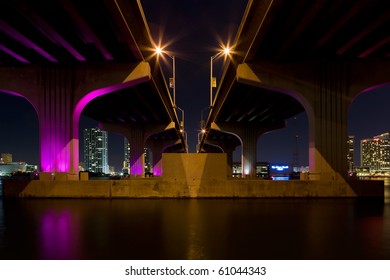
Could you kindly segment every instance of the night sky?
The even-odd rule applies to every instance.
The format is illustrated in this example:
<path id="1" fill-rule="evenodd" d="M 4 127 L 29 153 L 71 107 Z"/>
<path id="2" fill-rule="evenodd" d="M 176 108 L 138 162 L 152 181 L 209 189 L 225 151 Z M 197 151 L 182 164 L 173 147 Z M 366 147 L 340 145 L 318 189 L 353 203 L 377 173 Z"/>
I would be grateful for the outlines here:
<path id="1" fill-rule="evenodd" d="M 166 46 L 166 51 L 176 57 L 176 78 L 177 92 L 176 100 L 177 106 L 185 110 L 185 126 L 188 136 L 190 152 L 195 152 L 201 112 L 209 106 L 209 85 L 210 57 L 214 55 L 221 43 L 226 44 L 233 43 L 235 35 L 245 9 L 246 1 L 240 0 L 188 0 L 184 1 L 172 0 L 161 1 L 151 0 L 141 0 L 149 27 L 155 42 Z M 0 153 L 12 153 L 14 161 L 25 161 L 30 164 L 39 164 L 39 147 L 38 120 L 33 108 L 26 100 L 14 96 L 10 96 L 0 92 Z M 349 114 L 349 135 L 355 135 L 355 164 L 360 164 L 359 140 L 390 131 L 390 84 L 372 91 L 361 94 L 352 104 Z M 298 146 L 299 164 L 308 165 L 308 131 L 306 114 L 302 113 L 287 121 L 287 127 L 283 129 L 262 136 L 258 142 L 258 160 L 274 163 L 292 164 L 295 148 L 295 135 L 298 135 Z M 123 137 L 109 133 L 109 164 L 115 166 L 117 170 L 121 167 L 123 159 Z M 214 62 L 214 74 L 218 82 L 222 71 L 223 59 Z M 172 74 L 171 61 L 168 57 L 162 67 L 167 80 Z M 80 131 L 85 127 L 93 127 L 97 123 L 82 116 Z M 234 159 L 239 160 L 240 147 L 235 152 Z M 80 144 L 82 144 L 82 133 L 80 133 Z M 80 154 L 80 162 L 84 158 Z"/>

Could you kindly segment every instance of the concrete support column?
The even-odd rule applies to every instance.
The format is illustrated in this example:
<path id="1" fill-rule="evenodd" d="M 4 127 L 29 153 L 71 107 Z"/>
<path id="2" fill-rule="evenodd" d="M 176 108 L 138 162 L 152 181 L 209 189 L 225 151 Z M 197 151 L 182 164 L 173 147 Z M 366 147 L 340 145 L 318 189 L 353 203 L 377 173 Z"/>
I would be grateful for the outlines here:
<path id="1" fill-rule="evenodd" d="M 285 122 L 278 123 L 266 124 L 260 124 L 243 126 L 224 124 L 219 124 L 213 123 L 211 127 L 213 129 L 222 130 L 226 132 L 229 132 L 235 135 L 241 140 L 242 150 L 241 160 L 242 176 L 245 177 L 256 177 L 257 146 L 257 141 L 260 136 L 265 133 L 273 130 L 285 127 Z"/>
<path id="2" fill-rule="evenodd" d="M 224 150 L 227 155 L 227 175 L 228 177 L 232 177 L 233 173 L 233 151 L 236 149 L 232 148 L 234 149 L 226 149 Z"/>
<path id="3" fill-rule="evenodd" d="M 101 129 L 122 135 L 128 139 L 130 146 L 130 174 L 143 177 L 145 172 L 144 167 L 145 160 L 144 156 L 144 152 L 145 144 L 147 140 L 152 135 L 165 130 L 172 129 L 176 129 L 173 122 L 167 125 L 138 125 L 124 124 L 102 123 L 99 125 Z M 161 162 L 162 152 L 164 148 L 164 145 L 168 145 L 170 143 L 163 143 L 157 140 L 148 140 L 148 146 L 152 149 L 154 165 L 153 168 L 155 175 L 161 175 L 161 168 L 159 170 L 159 166 L 161 167 Z"/>
<path id="4" fill-rule="evenodd" d="M 40 167 L 42 172 L 42 178 L 45 178 L 45 173 L 48 173 L 46 177 L 54 179 L 78 179 L 78 135 L 74 135 L 75 127 L 78 129 L 78 120 L 73 120 L 74 91 L 73 87 L 74 81 L 74 74 L 71 66 L 57 65 L 29 65 L 20 67 L 6 67 L 0 68 L 0 89 L 7 93 L 25 98 L 32 104 L 36 111 L 38 116 L 40 137 Z"/>
<path id="5" fill-rule="evenodd" d="M 162 163 L 162 155 L 164 151 L 166 148 L 174 145 L 177 144 L 177 141 L 166 141 L 156 140 L 152 138 L 149 138 L 146 143 L 146 146 L 150 148 L 152 153 L 153 161 L 153 175 L 156 176 L 160 176 L 163 174 Z"/>
<path id="6" fill-rule="evenodd" d="M 77 160 L 74 156 L 77 151 L 78 154 L 78 143 L 73 136 L 73 127 L 75 124 L 78 128 L 78 123 L 73 123 L 72 115 L 73 113 L 73 99 L 72 84 L 73 82 L 71 69 L 67 67 L 55 66 L 42 66 L 40 74 L 38 116 L 39 121 L 40 137 L 41 169 L 44 172 L 66 172 L 74 175 L 78 174 L 78 164 Z"/>
<path id="7" fill-rule="evenodd" d="M 347 159 L 348 119 L 348 110 L 349 102 L 346 96 L 349 96 L 349 67 L 342 64 L 328 64 L 318 65 L 317 76 L 317 82 L 312 105 L 314 117 L 309 119 L 309 151 L 310 179 L 336 180 L 337 179 L 346 178 L 348 168 Z"/>
<path id="8" fill-rule="evenodd" d="M 241 129 L 240 137 L 242 141 L 242 154 L 241 158 L 242 166 L 242 177 L 256 177 L 257 145 L 257 139 L 261 134 L 261 130 L 257 130 L 248 128 L 243 128 L 245 129 Z"/>
<path id="9" fill-rule="evenodd" d="M 162 174 L 162 149 L 163 151 L 162 143 L 159 141 L 148 141 L 147 145 L 150 149 L 152 153 L 153 175 L 156 176 L 161 176 Z"/>
<path id="10" fill-rule="evenodd" d="M 144 176 L 144 150 L 145 136 L 144 126 L 136 125 L 122 124 L 104 123 L 100 123 L 99 127 L 103 130 L 122 135 L 127 138 L 130 145 L 130 174 L 137 176 Z"/>
<path id="11" fill-rule="evenodd" d="M 129 128 L 129 134 L 127 135 L 126 136 L 130 144 L 130 174 L 143 177 L 144 175 L 144 167 L 145 163 L 144 150 L 144 131 L 142 127 L 137 126 L 133 126 Z"/>

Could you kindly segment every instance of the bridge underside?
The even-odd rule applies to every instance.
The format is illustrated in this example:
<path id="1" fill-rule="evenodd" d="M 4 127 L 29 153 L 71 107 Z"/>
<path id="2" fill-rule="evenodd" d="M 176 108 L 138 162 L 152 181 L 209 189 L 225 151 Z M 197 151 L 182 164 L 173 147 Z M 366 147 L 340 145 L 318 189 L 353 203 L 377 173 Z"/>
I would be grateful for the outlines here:
<path id="1" fill-rule="evenodd" d="M 125 88 L 93 99 L 83 110 L 84 115 L 103 124 L 111 124 L 132 127 L 139 127 L 158 126 L 167 127 L 172 122 L 163 103 L 152 81 L 148 81 L 134 86 L 130 88 Z M 170 129 L 163 129 L 162 131 L 151 133 L 148 137 L 156 141 L 179 141 L 178 128 L 173 127 Z M 178 152 L 183 149 L 183 144 L 181 143 L 174 148 L 172 146 L 169 150 Z"/>

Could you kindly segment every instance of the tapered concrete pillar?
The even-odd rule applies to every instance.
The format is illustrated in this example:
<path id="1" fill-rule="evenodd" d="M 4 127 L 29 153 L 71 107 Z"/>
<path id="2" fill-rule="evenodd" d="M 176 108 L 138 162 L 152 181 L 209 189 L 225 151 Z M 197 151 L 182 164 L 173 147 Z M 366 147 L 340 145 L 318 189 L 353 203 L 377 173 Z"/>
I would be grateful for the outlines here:
<path id="1" fill-rule="evenodd" d="M 151 150 L 152 156 L 153 175 L 156 176 L 161 176 L 162 174 L 162 149 L 163 151 L 162 143 L 159 141 L 150 141 L 148 142 L 147 143 L 147 147 Z"/>
<path id="2" fill-rule="evenodd" d="M 74 78 L 73 72 L 71 66 L 51 65 L 40 66 L 36 65 L 30 65 L 28 66 L 18 67 L 0 68 L 0 88 L 6 92 L 26 98 L 33 106 L 37 112 L 39 124 L 40 142 L 40 168 L 42 172 L 46 172 L 53 173 L 59 173 L 56 179 L 61 178 L 66 178 L 65 174 L 78 175 L 78 137 L 74 136 L 75 126 L 78 131 L 78 120 L 73 119 L 74 94 L 73 90 Z"/>
<path id="3" fill-rule="evenodd" d="M 73 110 L 73 98 L 72 85 L 73 81 L 71 68 L 63 67 L 48 66 L 41 68 L 41 72 L 38 116 L 39 121 L 40 135 L 41 170 L 44 172 L 66 172 L 72 174 L 78 174 L 78 162 L 74 155 L 78 150 L 78 142 L 73 135 L 73 126 L 78 127 L 78 122 L 74 122 L 72 118 Z"/>
<path id="4" fill-rule="evenodd" d="M 346 178 L 348 169 L 347 158 L 348 120 L 348 110 L 349 102 L 347 96 L 349 96 L 349 66 L 342 64 L 334 64 L 329 63 L 318 65 L 316 86 L 311 94 L 314 98 L 312 102 L 313 112 L 313 117 L 309 119 L 309 149 L 310 179 L 317 179 L 334 180 Z M 304 91 L 308 96 L 308 92 Z"/>
<path id="5" fill-rule="evenodd" d="M 137 125 L 117 123 L 119 124 L 111 123 L 100 123 L 99 125 L 101 129 L 122 135 L 128 139 L 130 146 L 130 174 L 143 177 L 145 173 L 144 166 L 145 161 L 144 154 L 144 149 L 146 146 L 146 142 L 151 135 L 170 129 L 175 129 L 175 125 L 172 121 L 169 125 Z M 163 142 L 159 144 L 154 141 L 148 141 L 148 146 L 152 149 L 154 165 L 153 167 L 154 173 L 157 176 L 161 175 L 161 165 L 162 151 L 166 143 Z"/>
<path id="6" fill-rule="evenodd" d="M 276 122 L 271 124 L 267 124 L 245 125 L 247 126 L 228 124 L 219 124 L 213 123 L 211 127 L 213 129 L 220 130 L 231 133 L 237 136 L 241 140 L 242 150 L 241 161 L 242 177 L 256 177 L 257 147 L 257 141 L 260 136 L 265 133 L 274 130 L 285 127 L 285 122 Z"/>
<path id="7" fill-rule="evenodd" d="M 163 172 L 162 167 L 162 155 L 165 149 L 179 143 L 176 141 L 165 141 L 159 140 L 151 138 L 149 138 L 146 143 L 146 146 L 150 149 L 152 153 L 153 163 L 153 175 L 156 176 L 161 176 Z"/>
<path id="8" fill-rule="evenodd" d="M 130 174 L 133 175 L 143 177 L 144 175 L 144 163 L 145 133 L 144 126 L 138 125 L 121 124 L 109 123 L 100 123 L 99 127 L 103 130 L 119 134 L 127 138 L 130 145 Z"/>
<path id="9" fill-rule="evenodd" d="M 142 127 L 137 126 L 135 127 L 130 127 L 129 132 L 126 136 L 130 144 L 130 174 L 143 177 L 145 173 L 144 166 L 145 166 L 144 145 L 144 131 Z"/>

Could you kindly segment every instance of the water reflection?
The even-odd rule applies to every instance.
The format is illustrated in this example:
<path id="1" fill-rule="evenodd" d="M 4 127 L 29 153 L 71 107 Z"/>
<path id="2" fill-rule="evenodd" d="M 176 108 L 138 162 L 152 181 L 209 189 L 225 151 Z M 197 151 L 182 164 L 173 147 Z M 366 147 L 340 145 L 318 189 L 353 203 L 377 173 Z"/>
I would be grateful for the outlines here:
<path id="1" fill-rule="evenodd" d="M 390 203 L 384 203 L 383 200 L 335 199 L 174 199 L 87 200 L 68 199 L 29 199 L 24 200 L 0 200 L 0 259 L 7 259 L 390 259 Z"/>
<path id="2" fill-rule="evenodd" d="M 80 231 L 80 222 L 75 214 L 66 209 L 64 209 L 58 212 L 50 208 L 41 215 L 40 228 L 40 259 L 70 259 L 81 254 L 78 251 L 80 247 L 79 237 Z"/>

